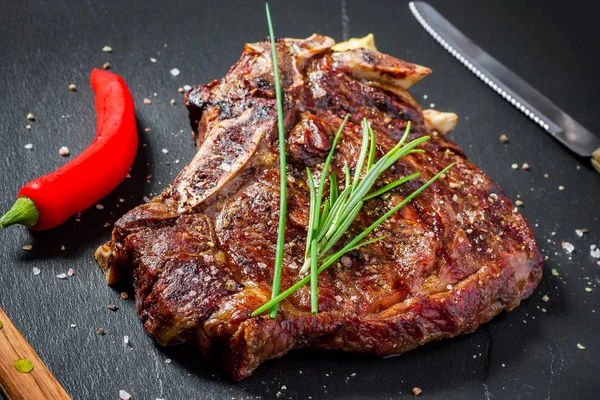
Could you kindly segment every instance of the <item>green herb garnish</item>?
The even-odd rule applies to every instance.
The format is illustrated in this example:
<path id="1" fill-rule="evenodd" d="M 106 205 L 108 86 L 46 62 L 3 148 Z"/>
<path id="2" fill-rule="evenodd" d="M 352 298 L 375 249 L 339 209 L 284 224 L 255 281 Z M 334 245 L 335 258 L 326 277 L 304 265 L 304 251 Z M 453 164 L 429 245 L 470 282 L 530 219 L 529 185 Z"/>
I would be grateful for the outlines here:
<path id="1" fill-rule="evenodd" d="M 283 114 L 283 105 L 275 39 L 268 3 L 265 3 L 266 14 L 270 37 L 276 94 L 278 121 L 279 151 L 280 155 L 280 206 L 278 230 L 277 242 L 272 289 L 272 300 L 278 295 L 280 290 L 281 274 L 283 259 L 285 239 L 285 231 L 287 208 L 287 196 L 286 192 L 287 180 L 286 155 L 285 146 L 285 134 Z M 278 302 L 271 305 L 270 318 L 276 318 Z"/>
<path id="2" fill-rule="evenodd" d="M 277 246 L 271 300 L 254 311 L 251 316 L 256 316 L 270 309 L 270 317 L 275 319 L 278 303 L 310 281 L 311 303 L 311 310 L 314 315 L 318 312 L 318 275 L 334 263 L 345 254 L 366 245 L 382 240 L 383 236 L 364 241 L 367 235 L 451 168 L 454 164 L 449 165 L 391 209 L 339 250 L 332 253 L 333 248 L 348 230 L 366 201 L 383 194 L 412 179 L 417 178 L 421 173 L 416 173 L 397 180 L 369 193 L 381 174 L 407 154 L 424 152 L 416 146 L 429 140 L 428 136 L 417 138 L 406 144 L 411 125 L 409 121 L 401 139 L 393 149 L 375 162 L 376 149 L 375 134 L 366 117 L 362 122 L 362 137 L 361 148 L 353 177 L 347 164 L 344 168 L 344 189 L 340 193 L 336 173 L 328 173 L 334 152 L 349 116 L 345 118 L 335 136 L 329 153 L 325 161 L 317 186 L 309 168 L 307 168 L 307 180 L 310 196 L 309 222 L 307 232 L 305 261 L 299 273 L 311 272 L 282 293 L 280 293 L 280 281 L 283 257 L 286 210 L 286 185 L 285 134 L 283 120 L 283 108 L 275 42 L 268 4 L 266 10 L 271 42 L 278 115 L 280 162 L 280 214 Z M 329 179 L 329 198 L 324 201 L 324 189 Z"/>

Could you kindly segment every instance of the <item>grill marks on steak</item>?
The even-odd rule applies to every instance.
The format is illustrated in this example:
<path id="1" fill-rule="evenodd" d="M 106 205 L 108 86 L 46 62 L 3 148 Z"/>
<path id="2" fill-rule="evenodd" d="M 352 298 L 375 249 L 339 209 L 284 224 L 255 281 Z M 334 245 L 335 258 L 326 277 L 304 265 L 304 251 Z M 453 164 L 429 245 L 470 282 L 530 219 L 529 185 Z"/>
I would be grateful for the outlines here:
<path id="1" fill-rule="evenodd" d="M 440 132 L 422 147 L 425 153 L 406 156 L 382 175 L 379 186 L 420 170 L 421 176 L 384 196 L 368 201 L 342 241 L 341 246 L 451 162 L 457 165 L 374 231 L 370 237 L 385 235 L 386 239 L 348 254 L 319 276 L 319 315 L 311 315 L 309 287 L 301 288 L 280 304 L 277 320 L 249 315 L 270 298 L 279 208 L 279 174 L 275 103 L 268 42 L 247 45 L 241 58 L 223 79 L 195 88 L 186 96 L 199 152 L 169 188 L 151 202 L 131 210 L 116 222 L 112 240 L 97 250 L 96 257 L 109 283 L 132 273 L 138 308 L 146 329 L 162 346 L 193 342 L 206 354 L 218 354 L 231 377 L 237 381 L 249 375 L 262 361 L 281 356 L 292 348 L 311 347 L 387 355 L 403 352 L 424 343 L 471 332 L 503 310 L 511 310 L 532 293 L 541 276 L 541 257 L 528 225 L 499 187 L 467 160 L 458 146 L 442 137 L 456 123 L 456 115 L 426 110 L 425 114 L 405 89 L 431 71 L 364 48 L 333 54 L 331 39 L 316 35 L 305 40 L 284 39 L 276 43 L 283 76 L 288 159 L 288 210 L 282 288 L 287 288 L 299 279 L 298 271 L 303 262 L 309 201 L 304 168 L 315 165 L 315 179 L 343 117 L 351 113 L 331 166 L 340 177 L 345 163 L 354 168 L 360 147 L 360 120 L 367 116 L 376 132 L 379 158 L 397 143 L 408 121 L 412 122 L 411 138 Z"/>

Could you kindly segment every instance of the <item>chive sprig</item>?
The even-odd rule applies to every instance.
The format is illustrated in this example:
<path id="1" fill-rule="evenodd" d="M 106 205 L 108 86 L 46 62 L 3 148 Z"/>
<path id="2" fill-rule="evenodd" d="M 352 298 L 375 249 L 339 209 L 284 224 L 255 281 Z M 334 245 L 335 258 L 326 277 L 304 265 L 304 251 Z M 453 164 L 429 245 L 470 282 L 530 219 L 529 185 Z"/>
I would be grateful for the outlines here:
<path id="1" fill-rule="evenodd" d="M 311 312 L 315 315 L 318 311 L 318 275 L 328 268 L 344 255 L 349 252 L 384 239 L 385 236 L 366 239 L 369 234 L 451 168 L 455 163 L 450 164 L 388 211 L 351 240 L 338 251 L 333 250 L 345 235 L 366 202 L 384 194 L 407 182 L 420 176 L 420 171 L 398 179 L 374 191 L 371 190 L 381 175 L 403 157 L 409 154 L 425 152 L 416 147 L 429 140 L 429 136 L 420 137 L 405 144 L 410 132 L 411 125 L 409 121 L 401 140 L 375 163 L 376 151 L 375 134 L 366 117 L 362 121 L 362 134 L 360 151 L 353 176 L 348 165 L 343 165 L 344 188 L 341 192 L 336 172 L 329 172 L 334 153 L 349 117 L 346 116 L 335 135 L 331 148 L 324 163 L 320 178 L 316 183 L 311 170 L 307 168 L 307 182 L 310 197 L 309 218 L 306 241 L 305 261 L 300 271 L 300 275 L 311 272 L 280 294 L 281 276 L 285 239 L 285 225 L 287 209 L 287 198 L 286 194 L 287 176 L 282 94 L 274 32 L 268 5 L 265 4 L 271 44 L 277 105 L 280 163 L 280 207 L 278 231 L 271 299 L 253 312 L 251 316 L 257 316 L 270 309 L 270 318 L 276 318 L 278 304 L 291 294 L 310 282 Z M 329 196 L 325 200 L 325 186 L 329 181 Z"/>

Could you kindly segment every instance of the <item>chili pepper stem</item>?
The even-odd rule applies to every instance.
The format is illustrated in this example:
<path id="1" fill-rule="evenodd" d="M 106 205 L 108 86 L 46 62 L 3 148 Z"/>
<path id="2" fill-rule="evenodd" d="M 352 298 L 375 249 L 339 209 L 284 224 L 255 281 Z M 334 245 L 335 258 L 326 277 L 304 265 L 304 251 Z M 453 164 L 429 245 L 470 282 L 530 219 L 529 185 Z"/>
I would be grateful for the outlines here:
<path id="1" fill-rule="evenodd" d="M 26 197 L 20 196 L 13 205 L 0 219 L 0 227 L 4 228 L 16 224 L 20 224 L 29 227 L 37 224 L 39 219 L 39 211 L 33 201 Z"/>

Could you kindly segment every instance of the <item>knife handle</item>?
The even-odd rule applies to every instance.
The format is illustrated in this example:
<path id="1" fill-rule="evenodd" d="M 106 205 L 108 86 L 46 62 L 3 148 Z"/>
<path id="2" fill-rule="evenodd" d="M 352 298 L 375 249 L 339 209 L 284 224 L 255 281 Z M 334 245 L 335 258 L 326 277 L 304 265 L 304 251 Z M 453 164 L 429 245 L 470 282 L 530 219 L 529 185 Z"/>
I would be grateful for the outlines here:
<path id="1" fill-rule="evenodd" d="M 593 166 L 598 173 L 600 173 L 600 148 L 597 148 L 592 154 L 591 162 Z"/>
<path id="2" fill-rule="evenodd" d="M 0 390 L 8 400 L 18 399 L 29 400 L 51 399 L 55 400 L 72 399 L 49 370 L 26 340 L 0 307 L 0 320 L 2 324 L 0 328 Z M 34 367 L 29 373 L 21 373 L 14 366 L 15 361 L 24 357 L 31 361 Z"/>

